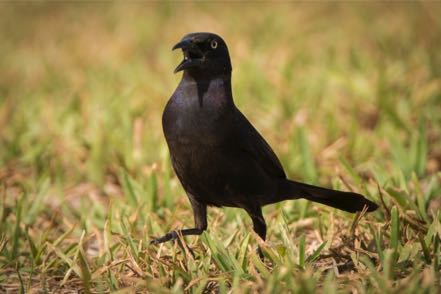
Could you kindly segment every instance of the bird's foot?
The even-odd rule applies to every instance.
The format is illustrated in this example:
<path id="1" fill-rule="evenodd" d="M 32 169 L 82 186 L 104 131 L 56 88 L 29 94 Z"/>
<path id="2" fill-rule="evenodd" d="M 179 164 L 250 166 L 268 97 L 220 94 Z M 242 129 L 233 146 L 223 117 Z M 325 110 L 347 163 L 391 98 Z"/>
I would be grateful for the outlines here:
<path id="1" fill-rule="evenodd" d="M 174 240 L 178 238 L 178 234 L 176 231 L 172 231 L 159 238 L 156 238 L 150 241 L 150 244 L 155 245 L 156 245 L 169 241 Z"/>
<path id="2" fill-rule="evenodd" d="M 202 234 L 202 232 L 206 229 L 196 228 L 190 228 L 192 229 L 187 229 L 172 231 L 168 233 L 161 237 L 151 240 L 150 243 L 155 245 L 169 241 L 171 241 L 179 238 L 179 236 L 198 235 Z"/>

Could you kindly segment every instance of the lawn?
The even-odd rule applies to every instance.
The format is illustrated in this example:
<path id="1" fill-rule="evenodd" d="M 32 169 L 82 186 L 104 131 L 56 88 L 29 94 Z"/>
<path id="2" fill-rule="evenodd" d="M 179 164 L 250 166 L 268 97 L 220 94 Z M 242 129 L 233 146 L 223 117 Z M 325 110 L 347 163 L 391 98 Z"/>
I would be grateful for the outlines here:
<path id="1" fill-rule="evenodd" d="M 12 293 L 131 292 L 308 293 L 440 293 L 441 178 L 441 3 L 298 3 L 292 4 L 190 3 L 22 3 L 2 2 L 0 9 L 0 292 Z M 211 31 L 220 34 L 228 43 L 233 65 L 233 92 L 238 106 L 274 148 L 290 178 L 314 184 L 361 193 L 381 206 L 375 213 L 354 215 L 302 200 L 285 202 L 263 208 L 268 227 L 268 240 L 264 245 L 252 231 L 252 224 L 244 210 L 230 208 L 209 208 L 209 230 L 200 237 L 193 236 L 158 246 L 149 245 L 149 240 L 171 230 L 193 226 L 193 216 L 187 197 L 173 171 L 161 126 L 162 109 L 181 78 L 172 72 L 183 56 L 171 51 L 171 47 L 185 34 L 194 31 Z M 263 262 L 255 252 L 260 243 L 266 256 Z"/>

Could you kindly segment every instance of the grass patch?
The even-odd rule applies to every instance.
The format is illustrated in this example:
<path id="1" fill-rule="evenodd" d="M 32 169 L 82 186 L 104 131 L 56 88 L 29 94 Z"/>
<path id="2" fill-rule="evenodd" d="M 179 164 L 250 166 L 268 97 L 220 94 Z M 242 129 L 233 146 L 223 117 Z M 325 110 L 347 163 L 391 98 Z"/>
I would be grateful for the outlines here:
<path id="1" fill-rule="evenodd" d="M 88 293 L 117 291 L 178 292 L 276 292 L 440 293 L 441 180 L 441 58 L 439 52 L 441 41 L 441 7 L 438 3 L 356 4 L 341 6 L 322 4 L 230 4 L 157 4 L 49 3 L 20 4 L 2 3 L 0 11 L 1 53 L 0 106 L 0 292 L 58 292 L 78 290 Z M 188 200 L 173 172 L 161 128 L 161 112 L 181 76 L 171 74 L 181 56 L 170 51 L 172 45 L 189 31 L 217 31 L 228 42 L 233 64 L 233 89 L 236 103 L 274 147 L 290 178 L 340 189 L 358 191 L 382 205 L 376 213 L 352 215 L 301 200 L 281 203 L 263 209 L 268 225 L 268 242 L 262 243 L 252 232 L 252 225 L 246 214 L 238 209 L 209 209 L 209 230 L 201 236 L 156 246 L 149 245 L 149 239 L 173 229 L 192 226 L 193 220 Z M 258 244 L 266 257 L 263 263 L 255 252 Z"/>

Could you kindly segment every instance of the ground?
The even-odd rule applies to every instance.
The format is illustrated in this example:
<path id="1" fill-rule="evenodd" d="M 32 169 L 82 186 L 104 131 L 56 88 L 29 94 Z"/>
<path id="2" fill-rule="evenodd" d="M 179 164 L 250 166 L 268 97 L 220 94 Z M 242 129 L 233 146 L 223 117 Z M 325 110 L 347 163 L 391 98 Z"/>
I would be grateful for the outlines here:
<path id="1" fill-rule="evenodd" d="M 209 292 L 376 293 L 440 293 L 441 179 L 441 5 L 437 3 L 297 3 L 293 4 L 197 3 L 7 3 L 0 4 L 0 174 L 0 292 L 86 292 Z M 194 31 L 210 31 L 221 34 L 229 45 L 233 66 L 233 90 L 236 103 L 274 148 L 290 178 L 334 188 L 359 192 L 380 205 L 375 213 L 352 215 L 321 205 L 298 200 L 265 207 L 264 213 L 268 226 L 268 240 L 264 245 L 252 231 L 251 221 L 242 210 L 229 208 L 209 208 L 209 230 L 200 237 L 187 237 L 181 241 L 151 247 L 148 240 L 174 229 L 193 226 L 192 213 L 186 196 L 173 172 L 161 127 L 162 109 L 181 77 L 172 72 L 183 56 L 170 48 L 185 34 Z M 255 252 L 258 244 L 263 246 L 265 257 L 263 263 Z"/>

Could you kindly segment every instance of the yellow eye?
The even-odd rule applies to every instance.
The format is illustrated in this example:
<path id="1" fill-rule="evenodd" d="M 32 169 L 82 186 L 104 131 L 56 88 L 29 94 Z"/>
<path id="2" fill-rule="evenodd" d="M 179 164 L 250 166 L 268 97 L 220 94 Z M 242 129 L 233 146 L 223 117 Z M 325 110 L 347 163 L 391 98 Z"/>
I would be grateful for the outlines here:
<path id="1" fill-rule="evenodd" d="M 216 40 L 212 40 L 210 44 L 210 45 L 212 49 L 216 49 L 218 45 L 217 41 Z"/>

